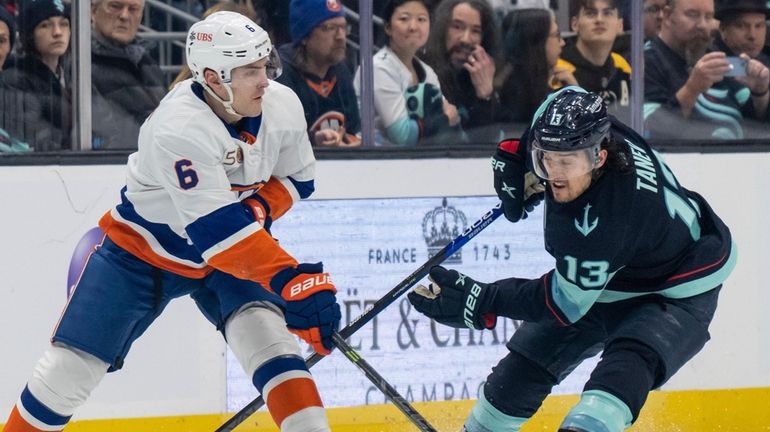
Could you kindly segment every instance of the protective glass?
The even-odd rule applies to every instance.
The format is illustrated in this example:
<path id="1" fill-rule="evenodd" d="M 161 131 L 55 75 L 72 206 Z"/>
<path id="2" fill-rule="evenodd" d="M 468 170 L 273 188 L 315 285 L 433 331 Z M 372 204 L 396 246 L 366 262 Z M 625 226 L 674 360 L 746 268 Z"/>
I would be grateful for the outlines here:
<path id="1" fill-rule="evenodd" d="M 540 148 L 537 144 L 533 144 L 531 153 L 534 169 L 537 176 L 545 180 L 568 180 L 579 177 L 591 172 L 596 166 L 599 161 L 599 156 L 600 144 L 587 148 L 570 151 L 553 151 Z"/>

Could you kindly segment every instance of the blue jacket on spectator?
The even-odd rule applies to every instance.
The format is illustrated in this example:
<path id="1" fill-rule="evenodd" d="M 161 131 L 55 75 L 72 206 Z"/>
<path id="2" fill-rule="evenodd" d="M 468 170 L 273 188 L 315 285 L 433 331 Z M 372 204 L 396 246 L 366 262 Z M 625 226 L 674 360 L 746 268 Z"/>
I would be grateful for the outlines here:
<path id="1" fill-rule="evenodd" d="M 313 134 L 318 130 L 330 126 L 324 123 L 342 122 L 338 126 L 344 127 L 347 135 L 354 135 L 360 132 L 360 115 L 351 72 L 344 62 L 330 67 L 325 77 L 319 77 L 302 71 L 294 62 L 295 47 L 289 43 L 278 48 L 284 70 L 277 81 L 291 88 L 298 96 L 303 106 L 307 123 L 310 140 L 314 142 Z"/>

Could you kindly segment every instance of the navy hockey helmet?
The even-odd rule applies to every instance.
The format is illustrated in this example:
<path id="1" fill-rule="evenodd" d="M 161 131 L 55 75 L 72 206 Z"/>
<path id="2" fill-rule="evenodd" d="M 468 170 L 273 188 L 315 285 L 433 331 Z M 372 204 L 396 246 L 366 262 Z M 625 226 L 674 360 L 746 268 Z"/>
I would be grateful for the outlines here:
<path id="1" fill-rule="evenodd" d="M 597 94 L 588 92 L 578 86 L 570 86 L 550 95 L 537 110 L 532 122 L 530 140 L 532 161 L 537 175 L 546 180 L 581 175 L 594 169 L 599 164 L 599 151 L 605 140 L 609 138 L 611 125 L 603 99 Z M 574 164 L 568 172 L 557 172 L 552 161 L 556 159 L 562 160 L 567 153 L 575 156 L 582 153 L 586 156 L 585 163 Z"/>
<path id="2" fill-rule="evenodd" d="M 578 86 L 569 86 L 553 94 L 538 108 L 533 121 L 532 127 L 534 143 L 544 150 L 557 151 L 569 151 L 588 148 L 600 143 L 609 136 L 610 122 L 603 99 L 597 94 L 588 92 Z"/>

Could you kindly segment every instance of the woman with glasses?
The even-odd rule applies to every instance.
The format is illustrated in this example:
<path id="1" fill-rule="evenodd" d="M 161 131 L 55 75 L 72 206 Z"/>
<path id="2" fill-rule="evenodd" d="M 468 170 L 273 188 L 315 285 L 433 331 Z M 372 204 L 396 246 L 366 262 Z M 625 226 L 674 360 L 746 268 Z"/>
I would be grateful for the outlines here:
<path id="1" fill-rule="evenodd" d="M 564 42 L 561 37 L 552 11 L 545 9 L 532 8 L 515 10 L 507 15 L 503 23 L 504 35 L 503 44 L 505 57 L 507 62 L 498 79 L 502 104 L 505 110 L 503 115 L 504 121 L 526 123 L 531 119 L 536 109 L 551 91 L 567 85 L 576 85 L 577 83 L 571 71 L 559 64 L 559 58 Z"/>

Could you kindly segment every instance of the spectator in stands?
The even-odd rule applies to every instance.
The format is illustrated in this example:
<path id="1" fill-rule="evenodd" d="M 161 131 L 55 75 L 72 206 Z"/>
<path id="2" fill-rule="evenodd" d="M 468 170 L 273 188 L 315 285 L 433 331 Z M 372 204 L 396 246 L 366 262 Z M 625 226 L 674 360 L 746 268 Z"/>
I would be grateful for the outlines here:
<path id="1" fill-rule="evenodd" d="M 360 146 L 360 116 L 351 73 L 345 63 L 347 38 L 350 28 L 339 0 L 291 0 L 289 12 L 292 43 L 281 46 L 279 52 L 283 66 L 283 71 L 277 81 L 290 87 L 299 96 L 304 109 L 311 143 L 315 146 L 340 147 L 351 147 Z"/>
<path id="2" fill-rule="evenodd" d="M 615 0 L 570 0 L 569 9 L 571 28 L 576 34 L 575 42 L 566 45 L 561 56 L 573 73 L 579 85 L 587 90 L 601 95 L 608 107 L 611 113 L 619 117 L 628 117 L 630 106 L 630 86 L 631 66 L 620 54 L 612 51 L 616 39 L 623 31 L 623 21 Z"/>
<path id="3" fill-rule="evenodd" d="M 645 47 L 645 115 L 646 127 L 652 137 L 699 139 L 712 137 L 726 139 L 743 137 L 743 120 L 749 118 L 762 119 L 766 116 L 769 97 L 770 71 L 758 61 L 743 55 L 747 61 L 745 76 L 735 78 L 724 75 L 733 69 L 724 52 L 719 51 L 707 52 L 714 13 L 714 0 L 671 0 L 665 9 L 661 33 Z"/>
<path id="4" fill-rule="evenodd" d="M 770 10 L 765 0 L 721 0 L 716 3 L 715 17 L 720 20 L 719 31 L 715 38 L 714 43 L 715 50 L 722 51 L 728 56 L 737 56 L 744 53 L 751 58 L 756 59 L 766 66 L 770 68 L 770 55 L 766 46 L 767 22 L 770 17 Z"/>
<path id="5" fill-rule="evenodd" d="M 647 41 L 657 36 L 661 28 L 663 17 L 663 11 L 668 2 L 665 0 L 644 0 L 643 5 L 643 22 L 644 40 Z"/>
<path id="6" fill-rule="evenodd" d="M 72 108 L 69 87 L 69 70 L 64 67 L 64 56 L 68 51 L 70 40 L 70 14 L 69 5 L 56 0 L 37 0 L 22 4 L 19 16 L 21 55 L 13 65 L 3 72 L 2 78 L 4 83 L 6 100 L 3 109 L 17 112 L 16 121 L 6 125 L 6 130 L 11 134 L 29 143 L 35 151 L 51 151 L 70 149 L 71 115 Z"/>
<path id="7" fill-rule="evenodd" d="M 236 12 L 247 17 L 259 25 L 261 21 L 257 16 L 255 9 L 250 4 L 239 1 L 224 0 L 214 4 L 201 15 L 204 19 L 214 13 L 222 11 Z M 191 72 L 188 66 L 184 64 L 175 78 L 168 88 L 171 90 L 177 84 L 191 77 Z"/>
<path id="8" fill-rule="evenodd" d="M 13 48 L 15 36 L 15 20 L 12 14 L 3 7 L 0 7 L 0 72 L 4 69 L 5 62 L 8 59 Z"/>
<path id="9" fill-rule="evenodd" d="M 504 34 L 503 41 L 503 49 L 506 62 L 499 75 L 499 92 L 502 105 L 502 120 L 506 122 L 529 123 L 538 107 L 554 87 L 559 88 L 563 85 L 576 85 L 577 82 L 568 69 L 556 67 L 564 44 L 557 25 L 554 14 L 551 10 L 539 8 L 529 9 L 517 9 L 509 13 L 503 21 Z"/>
<path id="10" fill-rule="evenodd" d="M 494 80 L 499 42 L 499 31 L 493 10 L 486 0 L 443 0 L 435 10 L 433 28 L 426 47 L 427 62 L 437 73 L 442 91 L 449 102 L 456 106 L 460 114 L 462 128 L 468 135 L 470 142 L 480 143 L 487 142 L 497 142 L 500 138 L 500 129 L 496 125 L 500 116 L 500 102 L 498 93 L 494 90 Z"/>
<path id="11" fill-rule="evenodd" d="M 93 122 L 93 149 L 136 149 L 139 128 L 146 118 L 156 107 L 166 92 L 165 79 L 156 61 L 150 57 L 145 43 L 136 37 L 144 7 L 144 0 L 92 0 L 91 8 L 93 37 L 92 44 Z"/>
<path id="12" fill-rule="evenodd" d="M 373 59 L 375 128 L 388 144 L 412 146 L 429 138 L 449 131 L 449 127 L 459 124 L 459 116 L 456 108 L 443 98 L 437 76 L 432 68 L 417 58 L 415 53 L 426 44 L 430 28 L 429 10 L 423 0 L 391 0 L 386 6 L 381 17 L 384 22 L 384 31 L 388 38 L 388 44 L 376 53 Z M 353 81 L 360 101 L 360 68 Z"/>

